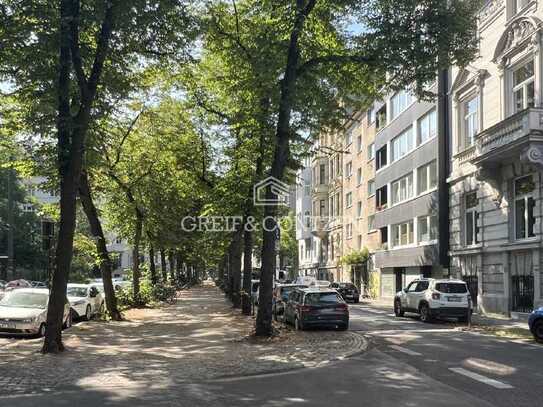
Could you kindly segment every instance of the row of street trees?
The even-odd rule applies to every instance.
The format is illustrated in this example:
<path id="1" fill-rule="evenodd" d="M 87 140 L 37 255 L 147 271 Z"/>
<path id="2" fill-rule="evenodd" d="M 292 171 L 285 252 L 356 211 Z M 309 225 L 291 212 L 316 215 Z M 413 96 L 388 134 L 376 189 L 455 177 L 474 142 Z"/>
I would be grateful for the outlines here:
<path id="1" fill-rule="evenodd" d="M 382 93 L 410 86 L 419 97 L 432 97 L 426 91 L 439 70 L 454 64 L 466 65 L 476 50 L 475 26 L 479 3 L 471 0 L 333 0 L 221 0 L 209 1 L 135 0 L 129 5 L 117 0 L 5 0 L 0 7 L 0 75 L 18 106 L 18 136 L 32 140 L 38 169 L 56 180 L 61 195 L 59 229 L 44 352 L 62 351 L 61 318 L 72 259 L 78 197 L 95 240 L 106 290 L 108 313 L 115 319 L 120 319 L 111 282 L 111 265 L 102 221 L 133 244 L 133 295 L 137 304 L 139 292 L 139 254 L 145 245 L 152 260 L 159 251 L 163 267 L 168 253 L 182 263 L 228 270 L 226 285 L 234 303 L 248 315 L 252 252 L 260 251 L 262 261 L 259 307 L 256 323 L 256 335 L 272 334 L 271 306 L 277 235 L 273 230 L 280 210 L 271 204 L 260 209 L 253 205 L 253 185 L 269 175 L 283 182 L 295 182 L 292 175 L 307 152 L 314 136 L 323 131 L 336 132 L 354 110 L 364 108 Z M 188 232 L 181 227 L 184 216 L 235 216 L 269 222 L 265 229 L 251 230 L 242 227 L 220 233 Z M 150 264 L 152 280 L 158 281 L 154 264 Z M 267 190 L 267 199 L 275 198 L 271 189 Z"/>

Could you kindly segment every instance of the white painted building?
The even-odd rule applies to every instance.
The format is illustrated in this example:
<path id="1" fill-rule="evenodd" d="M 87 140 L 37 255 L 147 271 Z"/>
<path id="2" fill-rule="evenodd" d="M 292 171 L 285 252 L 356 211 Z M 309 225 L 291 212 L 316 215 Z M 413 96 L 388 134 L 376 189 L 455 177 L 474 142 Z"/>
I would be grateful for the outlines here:
<path id="1" fill-rule="evenodd" d="M 471 65 L 463 69 L 453 68 L 451 84 L 452 173 L 449 179 L 450 189 L 450 249 L 452 274 L 470 282 L 480 310 L 489 313 L 511 314 L 528 312 L 538 305 L 543 305 L 542 291 L 543 195 L 542 181 L 543 163 L 543 62 L 542 43 L 543 21 L 543 3 L 539 0 L 489 0 L 482 11 L 479 30 L 480 44 L 479 55 Z"/>

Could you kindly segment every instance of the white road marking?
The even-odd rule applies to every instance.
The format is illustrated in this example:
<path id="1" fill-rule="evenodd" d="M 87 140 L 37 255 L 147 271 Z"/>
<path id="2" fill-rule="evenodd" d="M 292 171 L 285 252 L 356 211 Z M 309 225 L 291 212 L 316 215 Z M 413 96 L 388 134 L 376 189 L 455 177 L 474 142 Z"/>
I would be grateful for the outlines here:
<path id="1" fill-rule="evenodd" d="M 421 353 L 416 352 L 409 349 L 405 348 L 395 345 L 388 346 L 397 351 L 413 356 L 421 356 Z"/>
<path id="2" fill-rule="evenodd" d="M 452 371 L 488 385 L 498 389 L 512 389 L 513 386 L 487 377 L 467 370 L 462 368 L 448 368 Z"/>

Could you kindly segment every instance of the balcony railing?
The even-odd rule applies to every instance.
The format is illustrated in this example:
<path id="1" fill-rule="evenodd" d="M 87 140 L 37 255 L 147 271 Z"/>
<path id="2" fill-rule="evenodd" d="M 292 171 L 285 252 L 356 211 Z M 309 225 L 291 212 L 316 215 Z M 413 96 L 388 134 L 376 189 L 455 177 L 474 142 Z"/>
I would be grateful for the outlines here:
<path id="1" fill-rule="evenodd" d="M 530 108 L 517 113 L 512 116 L 489 128 L 478 134 L 475 141 L 476 147 L 476 160 L 480 158 L 484 159 L 490 155 L 492 155 L 500 150 L 505 150 L 516 142 L 524 137 L 536 132 L 541 134 L 543 127 L 543 109 L 539 108 Z"/>
<path id="2" fill-rule="evenodd" d="M 328 235 L 330 228 L 330 220 L 332 220 L 328 217 L 315 217 L 312 221 L 311 226 L 311 230 L 312 234 L 322 239 L 326 237 Z"/>

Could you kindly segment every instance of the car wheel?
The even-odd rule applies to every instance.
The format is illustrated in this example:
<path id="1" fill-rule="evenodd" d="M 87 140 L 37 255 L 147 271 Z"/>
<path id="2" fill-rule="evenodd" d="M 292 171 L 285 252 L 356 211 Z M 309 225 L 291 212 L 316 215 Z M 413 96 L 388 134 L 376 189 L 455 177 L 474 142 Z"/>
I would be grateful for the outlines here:
<path id="1" fill-rule="evenodd" d="M 401 302 L 400 300 L 396 300 L 394 304 L 394 312 L 396 317 L 402 317 L 404 316 L 404 312 L 402 309 Z"/>
<path id="2" fill-rule="evenodd" d="M 44 337 L 46 332 L 46 327 L 45 323 L 42 323 L 39 328 L 37 336 L 40 337 Z"/>
<path id="3" fill-rule="evenodd" d="M 427 323 L 431 322 L 432 318 L 431 319 L 430 309 L 428 305 L 426 304 L 422 304 L 420 307 L 419 314 L 420 312 L 420 320 L 423 322 Z"/>
<path id="4" fill-rule="evenodd" d="M 298 331 L 300 331 L 304 330 L 304 328 L 303 323 L 299 320 L 297 316 L 296 315 L 294 322 L 295 329 Z"/>
<path id="5" fill-rule="evenodd" d="M 92 316 L 92 312 L 90 304 L 87 306 L 84 318 L 87 322 L 88 321 L 90 320 Z"/>
<path id="6" fill-rule="evenodd" d="M 65 322 L 63 326 L 64 329 L 68 329 L 71 328 L 72 324 L 72 314 L 71 310 L 70 310 L 67 317 Z"/>
<path id="7" fill-rule="evenodd" d="M 533 332 L 535 340 L 540 343 L 543 343 L 543 320 L 538 320 L 540 321 L 536 321 L 533 327 Z"/>

